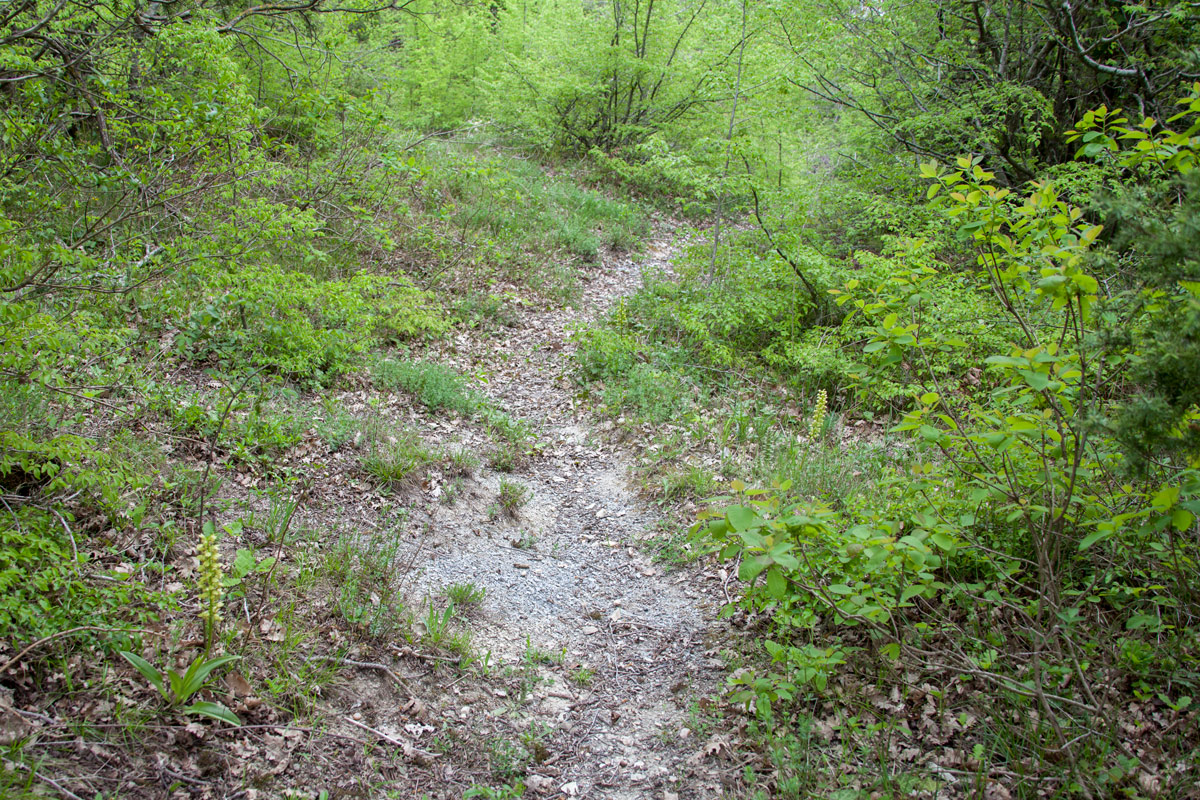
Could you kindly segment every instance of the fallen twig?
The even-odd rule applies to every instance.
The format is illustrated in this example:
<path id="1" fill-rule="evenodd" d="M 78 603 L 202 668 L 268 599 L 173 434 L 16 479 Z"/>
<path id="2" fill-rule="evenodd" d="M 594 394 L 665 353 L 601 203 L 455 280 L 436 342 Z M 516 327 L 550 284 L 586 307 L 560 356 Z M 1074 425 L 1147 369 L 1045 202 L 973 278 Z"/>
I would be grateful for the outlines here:
<path id="1" fill-rule="evenodd" d="M 375 662 L 365 662 L 348 659 L 329 656 L 311 656 L 305 659 L 311 661 L 315 660 L 332 662 L 349 666 L 361 668 L 374 669 L 384 672 L 390 677 L 411 696 L 415 695 L 408 683 L 389 667 L 383 664 Z"/>
<path id="2" fill-rule="evenodd" d="M 79 632 L 88 631 L 115 633 L 138 633 L 162 636 L 161 633 L 143 629 L 127 629 L 98 626 L 80 626 L 48 635 L 30 644 L 0 666 L 0 674 L 3 674 L 32 650 L 41 645 L 58 638 Z"/>
<path id="3" fill-rule="evenodd" d="M 342 717 L 345 721 L 371 733 L 385 741 L 401 748 L 406 758 L 423 766 L 427 765 L 440 756 L 439 754 L 431 753 L 417 748 L 411 743 L 391 736 L 383 732 L 366 725 L 349 717 Z"/>
<path id="4" fill-rule="evenodd" d="M 30 766 L 14 760 L 4 757 L 4 762 L 26 770 L 35 778 L 45 783 L 55 789 L 62 795 L 73 800 L 84 800 L 54 780 L 40 773 Z"/>
<path id="5" fill-rule="evenodd" d="M 436 656 L 417 652 L 407 647 L 402 648 L 394 644 L 388 645 L 399 655 L 403 657 L 411 657 L 427 661 L 460 665 L 462 661 L 461 657 L 457 658 L 450 657 Z"/>

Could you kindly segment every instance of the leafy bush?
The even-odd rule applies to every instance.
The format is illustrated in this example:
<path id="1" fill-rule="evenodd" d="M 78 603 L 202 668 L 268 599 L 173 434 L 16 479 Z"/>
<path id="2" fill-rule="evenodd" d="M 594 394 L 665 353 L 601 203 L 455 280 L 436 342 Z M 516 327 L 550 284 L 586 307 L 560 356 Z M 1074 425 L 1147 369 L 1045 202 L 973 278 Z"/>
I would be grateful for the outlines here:
<path id="1" fill-rule="evenodd" d="M 140 520 L 146 505 L 130 509 L 129 494 L 146 488 L 151 481 L 140 464 L 124 458 L 119 448 L 101 450 L 94 440 L 67 434 L 39 440 L 10 431 L 0 431 L 0 483 L 17 507 L 5 500 L 6 514 L 0 515 L 0 618 L 0 636 L 14 641 L 34 638 L 81 625 L 104 625 L 113 618 L 147 619 L 164 599 L 141 583 L 124 577 L 97 583 L 89 578 L 98 567 L 92 560 L 88 529 L 78 527 L 77 515 L 124 527 L 131 515 Z"/>
<path id="2" fill-rule="evenodd" d="M 627 374 L 636 362 L 639 349 L 638 342 L 633 336 L 610 327 L 591 327 L 578 332 L 574 337 L 578 346 L 575 358 L 582 378 L 587 381 L 602 381 L 620 377 Z"/>
<path id="3" fill-rule="evenodd" d="M 1103 232 L 1048 184 L 1034 184 L 1023 195 L 999 186 L 975 158 L 962 157 L 955 168 L 921 167 L 942 212 L 955 223 L 1004 322 L 972 342 L 926 310 L 948 281 L 929 259 L 896 259 L 890 272 L 850 280 L 836 295 L 863 336 L 861 382 L 867 390 L 905 370 L 914 404 L 894 430 L 913 438 L 918 457 L 907 472 L 883 481 L 873 497 L 834 514 L 821 505 L 786 500 L 778 491 L 748 491 L 694 533 L 728 558 L 740 559 L 739 576 L 750 583 L 744 603 L 772 613 L 776 635 L 766 646 L 773 665 L 765 675 L 749 669 L 734 680 L 738 698 L 754 703 L 764 718 L 802 691 L 819 691 L 850 648 L 817 649 L 803 642 L 819 624 L 864 629 L 878 655 L 921 665 L 933 652 L 940 666 L 998 688 L 1000 702 L 1013 709 L 1036 707 L 1056 721 L 1023 740 L 1007 735 L 1006 759 L 1026 764 L 1069 750 L 1073 784 L 1099 792 L 1122 757 L 1108 736 L 1092 738 L 1101 703 L 1120 703 L 1123 682 L 1141 699 L 1155 696 L 1175 710 L 1174 694 L 1200 691 L 1200 652 L 1191 625 L 1200 609 L 1195 531 L 1200 510 L 1200 476 L 1189 426 L 1198 418 L 1194 399 L 1172 394 L 1165 379 L 1130 386 L 1130 364 L 1168 370 L 1177 388 L 1194 385 L 1188 326 L 1200 292 L 1191 278 L 1194 254 L 1176 245 L 1145 247 L 1147 280 L 1132 290 L 1111 293 L 1088 271 L 1092 249 Z M 1114 156 L 1125 169 L 1157 171 L 1161 180 L 1192 169 L 1200 121 L 1199 86 L 1181 117 L 1193 123 L 1185 134 L 1161 128 L 1151 119 L 1133 127 L 1104 108 L 1084 119 L 1077 134 L 1085 156 Z M 1131 403 L 1158 397 L 1165 440 L 1147 438 L 1134 463 L 1118 433 L 1143 423 L 1109 426 Z M 946 364 L 984 363 L 974 385 L 949 381 Z M 1160 347 L 1165 329 L 1185 337 L 1167 366 Z M 1176 192 L 1171 218 L 1186 212 L 1187 202 Z M 997 334 L 1005 343 L 985 358 L 977 347 L 995 343 Z M 1122 152 L 1118 137 L 1138 144 Z"/>
<path id="4" fill-rule="evenodd" d="M 645 141 L 617 154 L 609 154 L 594 146 L 587 155 L 602 177 L 653 198 L 660 197 L 677 204 L 686 216 L 701 216 L 714 210 L 723 187 L 711 165 L 698 163 L 689 152 L 671 145 L 661 133 L 655 133 Z"/>
<path id="5" fill-rule="evenodd" d="M 0 637 L 11 642 L 31 641 L 57 632 L 81 626 L 110 627 L 122 621 L 134 624 L 154 619 L 169 599 L 126 574 L 108 574 L 112 580 L 97 581 L 92 577 L 100 566 L 78 548 L 81 543 L 88 544 L 82 533 L 73 533 L 76 517 L 66 510 L 22 507 L 0 518 L 0 620 Z"/>
<path id="6" fill-rule="evenodd" d="M 641 418 L 660 423 L 680 417 L 690 406 L 690 387 L 687 381 L 671 369 L 661 369 L 645 364 L 638 364 L 622 377 L 621 381 L 606 388 L 604 395 L 606 404 L 613 408 L 632 408 Z"/>
<path id="7" fill-rule="evenodd" d="M 161 414 L 175 431 L 214 446 L 219 452 L 226 453 L 235 463 L 246 464 L 269 472 L 280 455 L 301 441 L 309 426 L 308 420 L 300 416 L 289 406 L 287 393 L 272 389 L 266 385 L 239 390 L 226 386 L 214 392 L 193 392 L 159 384 L 147 390 L 147 410 Z"/>
<path id="8" fill-rule="evenodd" d="M 358 365 L 369 346 L 443 333 L 448 325 L 431 294 L 415 289 L 405 277 L 359 274 L 345 281 L 320 281 L 310 276 L 273 268 L 258 268 L 212 274 L 202 271 L 194 276 L 203 282 L 200 300 L 195 302 L 177 343 L 182 353 L 197 361 L 218 361 L 226 370 L 250 367 L 263 367 L 289 378 L 325 385 Z"/>
<path id="9" fill-rule="evenodd" d="M 797 393 L 810 395 L 823 388 L 847 403 L 851 396 L 867 409 L 892 411 L 905 408 L 913 391 L 913 364 L 897 359 L 888 371 L 876 370 L 870 382 L 862 381 L 858 345 L 873 334 L 868 322 L 859 316 L 819 308 L 793 266 L 774 254 L 761 255 L 758 235 L 749 235 L 733 242 L 718 292 L 710 288 L 708 249 L 693 251 L 676 267 L 680 280 L 648 279 L 644 290 L 621 302 L 610 315 L 607 326 L 578 333 L 576 361 L 584 381 L 617 381 L 609 388 L 611 401 L 653 408 L 660 418 L 667 407 L 650 396 L 682 392 L 674 376 L 654 390 L 655 375 L 644 381 L 647 361 L 655 370 L 675 372 L 700 385 L 713 384 L 722 372 L 741 370 L 767 375 Z M 931 327 L 955 331 L 963 347 L 930 353 L 930 366 L 940 381 L 969 387 L 979 382 L 978 366 L 984 356 L 1003 343 L 1007 323 L 967 275 L 950 273 L 923 283 L 923 295 L 913 299 L 913 310 Z M 936 261 L 928 246 L 919 245 L 891 258 L 858 251 L 843 263 L 827 258 L 811 247 L 792 257 L 808 276 L 822 304 L 839 275 L 854 275 L 854 285 L 866 293 L 886 293 L 896 273 L 919 269 Z"/>

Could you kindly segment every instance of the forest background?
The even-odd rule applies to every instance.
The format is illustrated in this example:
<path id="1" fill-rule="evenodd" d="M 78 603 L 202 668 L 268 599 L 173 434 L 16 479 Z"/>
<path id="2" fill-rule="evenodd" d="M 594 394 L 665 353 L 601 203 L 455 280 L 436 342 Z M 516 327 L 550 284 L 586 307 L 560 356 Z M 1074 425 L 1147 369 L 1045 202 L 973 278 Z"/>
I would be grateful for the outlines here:
<path id="1" fill-rule="evenodd" d="M 237 536 L 204 507 L 217 482 L 240 473 L 265 478 L 279 512 L 267 526 L 281 544 L 308 477 L 277 466 L 279 456 L 313 436 L 334 450 L 362 433 L 321 399 L 330 389 L 363 380 L 420 393 L 440 385 L 495 433 L 497 465 L 537 455 L 524 428 L 425 362 L 382 359 L 460 327 L 504 326 L 520 303 L 570 304 L 603 250 L 637 249 L 654 215 L 668 214 L 702 230 L 673 266 L 576 339 L 580 388 L 640 441 L 645 488 L 675 508 L 680 531 L 708 509 L 673 555 L 730 559 L 744 585 L 739 607 L 761 643 L 736 657 L 729 684 L 772 768 L 745 789 L 778 796 L 924 789 L 952 774 L 982 795 L 996 773 L 1020 796 L 1182 796 L 1195 787 L 1200 660 L 1200 285 L 1196 158 L 1200 145 L 1200 17 L 1194 4 L 997 0 L 842 3 L 705 0 L 282 3 L 6 0 L 0 10 L 0 654 L 0 682 L 19 695 L 87 693 L 116 653 L 140 651 L 145 631 L 166 621 L 203 628 L 195 687 L 221 665 L 219 607 L 255 585 L 269 603 L 277 557 L 239 549 L 233 578 L 171 573 L 178 551 Z M 828 761 L 810 758 L 817 707 L 847 707 L 865 742 L 887 742 L 888 716 L 866 698 L 917 690 L 960 711 L 956 761 L 931 773 L 882 748 L 854 760 L 854 790 Z M 362 474 L 387 482 L 436 456 L 365 447 Z M 32 788 L 44 757 L 18 737 L 5 742 L 3 782 Z M 341 586 L 338 613 L 352 626 L 363 604 Z M 223 705 L 198 702 L 187 711 L 228 720 Z M 161 692 L 174 708 L 191 698 L 181 687 Z M 51 759 L 71 783 L 69 757 Z M 125 658 L 152 681 L 157 668 Z"/>

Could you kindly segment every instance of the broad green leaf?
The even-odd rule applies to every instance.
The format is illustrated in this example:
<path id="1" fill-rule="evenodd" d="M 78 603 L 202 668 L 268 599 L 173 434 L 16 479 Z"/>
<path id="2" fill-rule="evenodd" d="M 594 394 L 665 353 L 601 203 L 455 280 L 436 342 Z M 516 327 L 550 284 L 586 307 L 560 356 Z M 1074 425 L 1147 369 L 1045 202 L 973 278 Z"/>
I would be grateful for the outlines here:
<path id="1" fill-rule="evenodd" d="M 799 561 L 790 553 L 791 545 L 787 542 L 780 542 L 771 548 L 769 555 L 773 561 L 786 569 L 795 570 L 799 568 Z"/>
<path id="2" fill-rule="evenodd" d="M 255 567 L 255 559 L 253 554 L 249 549 L 241 548 L 236 551 L 234 560 L 231 569 L 232 576 L 238 579 L 242 578 L 249 574 Z"/>
<path id="3" fill-rule="evenodd" d="M 1195 515 L 1190 511 L 1181 507 L 1175 507 L 1172 513 L 1172 524 L 1177 531 L 1184 531 L 1190 528 L 1195 520 Z"/>
<path id="4" fill-rule="evenodd" d="M 952 538 L 945 533 L 935 532 L 930 537 L 930 541 L 942 550 L 946 552 L 953 552 L 955 548 L 955 544 Z"/>
<path id="5" fill-rule="evenodd" d="M 241 721 L 235 714 L 222 704 L 208 701 L 202 701 L 186 706 L 181 710 L 186 714 L 204 716 L 224 722 L 234 726 L 241 726 Z"/>
<path id="6" fill-rule="evenodd" d="M 748 548 L 765 548 L 767 544 L 765 537 L 758 532 L 758 529 L 741 531 L 739 535 Z"/>
<path id="7" fill-rule="evenodd" d="M 1160 622 L 1157 616 L 1149 614 L 1135 614 L 1128 619 L 1125 626 L 1127 630 L 1156 629 L 1160 626 Z"/>
<path id="8" fill-rule="evenodd" d="M 1177 486 L 1168 486 L 1161 489 L 1152 497 L 1151 502 L 1152 506 L 1158 510 L 1164 511 L 1172 507 L 1177 504 L 1180 494 L 1180 488 Z"/>
<path id="9" fill-rule="evenodd" d="M 136 669 L 162 694 L 164 698 L 170 699 L 166 685 L 164 683 L 162 673 L 156 668 L 140 656 L 128 651 L 118 651 L 120 655 Z"/>
<path id="10" fill-rule="evenodd" d="M 731 527 L 736 531 L 743 531 L 753 526 L 759 519 L 758 515 L 752 510 L 740 505 L 734 505 L 727 508 L 725 513 Z"/>
<path id="11" fill-rule="evenodd" d="M 1051 290 L 1060 287 L 1067 282 L 1067 277 L 1060 274 L 1056 274 L 1045 277 L 1038 281 L 1036 285 L 1038 289 L 1047 290 Z"/>
<path id="12" fill-rule="evenodd" d="M 1041 391 L 1046 389 L 1050 382 L 1050 378 L 1047 374 L 1026 369 L 1017 370 L 1024 379 L 1026 383 L 1037 391 Z"/>
<path id="13" fill-rule="evenodd" d="M 781 569 L 777 566 L 773 566 L 767 572 L 766 584 L 768 596 L 777 599 L 781 599 L 786 595 L 787 589 L 787 582 Z"/>
<path id="14" fill-rule="evenodd" d="M 768 565 L 768 561 L 759 557 L 755 557 L 743 560 L 739 568 L 738 575 L 739 579 L 748 582 L 754 580 Z"/>
<path id="15" fill-rule="evenodd" d="M 918 430 L 921 437 L 927 441 L 934 442 L 940 441 L 944 437 L 944 432 L 935 427 L 928 425 L 921 425 Z"/>
<path id="16" fill-rule="evenodd" d="M 1115 534 L 1115 530 L 1111 528 L 1107 528 L 1094 531 L 1082 539 L 1078 547 L 1081 552 L 1086 550 L 1098 542 L 1105 540 Z"/>

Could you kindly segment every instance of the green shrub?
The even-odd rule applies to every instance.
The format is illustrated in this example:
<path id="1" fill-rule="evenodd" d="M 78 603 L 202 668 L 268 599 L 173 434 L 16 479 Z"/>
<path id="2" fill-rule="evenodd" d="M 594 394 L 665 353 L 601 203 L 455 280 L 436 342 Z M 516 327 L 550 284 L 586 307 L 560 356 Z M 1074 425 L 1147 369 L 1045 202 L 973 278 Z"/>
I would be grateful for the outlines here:
<path id="1" fill-rule="evenodd" d="M 308 428 L 308 421 L 291 409 L 285 394 L 265 386 L 253 387 L 253 391 L 243 389 L 234 396 L 234 389 L 226 387 L 214 392 L 192 392 L 167 386 L 157 386 L 148 393 L 147 409 L 163 415 L 174 430 L 191 438 L 210 443 L 229 455 L 234 462 L 250 465 L 268 472 L 272 471 L 278 457 L 301 441 Z"/>
<path id="2" fill-rule="evenodd" d="M 95 517 L 117 527 L 140 523 L 147 503 L 132 507 L 128 497 L 149 487 L 150 479 L 143 464 L 128 458 L 120 444 L 102 449 L 94 440 L 66 434 L 39 440 L 11 431 L 0 431 L 0 483 L 5 493 L 22 498 L 0 515 L 0 636 L 10 640 L 28 640 L 79 625 L 109 625 L 114 620 L 135 621 L 149 619 L 166 599 L 124 573 L 109 581 L 95 581 L 89 529 L 78 526 L 78 517 Z"/>
<path id="3" fill-rule="evenodd" d="M 134 578 L 135 572 L 109 573 L 104 581 L 94 579 L 98 566 L 80 546 L 89 544 L 83 531 L 73 532 L 77 517 L 63 509 L 46 510 L 24 506 L 0 517 L 0 603 L 0 636 L 10 642 L 27 642 L 61 631 L 80 626 L 119 627 L 123 622 L 132 626 L 155 619 L 169 600 Z"/>
<path id="4" fill-rule="evenodd" d="M 1134 290 L 1113 292 L 1089 271 L 1092 250 L 1103 231 L 1048 183 L 1033 184 L 1020 194 L 1000 187 L 978 158 L 961 157 L 954 168 L 922 165 L 937 207 L 954 225 L 976 259 L 981 290 L 971 291 L 966 275 L 947 275 L 914 244 L 911 257 L 889 259 L 890 270 L 865 272 L 836 292 L 861 338 L 860 382 L 867 392 L 901 374 L 913 401 L 894 431 L 910 438 L 914 460 L 904 472 L 885 473 L 872 493 L 834 514 L 824 505 L 786 500 L 784 489 L 744 491 L 693 533 L 739 566 L 739 576 L 750 584 L 743 603 L 771 614 L 770 666 L 743 671 L 731 680 L 737 699 L 754 704 L 763 720 L 803 692 L 822 692 L 830 673 L 848 661 L 850 637 L 809 638 L 817 625 L 864 628 L 878 657 L 916 667 L 934 653 L 940 670 L 972 676 L 995 689 L 997 711 L 1017 712 L 1037 703 L 1055 724 L 1008 723 L 1006 713 L 993 714 L 1000 759 L 1011 764 L 1048 764 L 1047 755 L 1069 753 L 1072 791 L 1103 793 L 1124 774 L 1123 756 L 1110 738 L 1095 735 L 1099 675 L 1109 683 L 1106 697 L 1122 697 L 1121 679 L 1139 699 L 1157 698 L 1172 709 L 1200 690 L 1200 666 L 1194 622 L 1200 610 L 1195 532 L 1200 512 L 1200 477 L 1191 425 L 1199 416 L 1192 391 L 1184 397 L 1157 380 L 1129 386 L 1130 365 L 1153 364 L 1177 379 L 1174 389 L 1196 385 L 1190 334 L 1200 285 L 1192 280 L 1195 250 L 1165 231 L 1141 251 L 1139 267 L 1146 281 Z M 1187 101 L 1188 133 L 1160 129 L 1152 119 L 1132 127 L 1115 112 L 1099 109 L 1080 124 L 1081 154 L 1114 159 L 1149 182 L 1164 180 L 1172 186 L 1166 207 L 1144 213 L 1179 220 L 1189 213 L 1174 174 L 1194 168 L 1200 88 Z M 1162 399 L 1155 435 L 1133 454 L 1107 421 L 1125 414 L 1132 399 Z M 951 324 L 990 308 L 991 329 L 966 336 Z M 928 307 L 958 284 L 959 308 L 936 312 Z M 973 383 L 956 381 L 962 364 L 982 364 Z M 1160 348 L 1167 330 L 1175 335 L 1169 361 Z M 1060 766 L 1038 768 L 1053 780 L 1064 778 Z M 1120 139 L 1139 142 L 1122 152 Z"/>
<path id="5" fill-rule="evenodd" d="M 469 293 L 458 302 L 455 311 L 456 317 L 469 327 L 515 327 L 520 321 L 512 304 L 504 298 L 491 294 Z"/>
<path id="6" fill-rule="evenodd" d="M 655 422 L 664 422 L 681 417 L 691 406 L 691 394 L 689 384 L 675 372 L 639 363 L 623 376 L 621 381 L 607 387 L 604 394 L 605 403 L 613 408 L 631 408 L 642 418 Z"/>
<path id="7" fill-rule="evenodd" d="M 193 307 L 176 342 L 182 353 L 192 360 L 217 362 L 228 372 L 257 366 L 295 380 L 326 385 L 358 366 L 365 352 L 375 344 L 440 334 L 449 327 L 431 294 L 415 289 L 404 277 L 360 274 L 345 281 L 321 281 L 309 275 L 261 266 L 224 272 L 194 271 L 192 280 L 200 283 L 198 299 L 194 289 L 188 303 Z"/>
<path id="8" fill-rule="evenodd" d="M 588 157 L 602 177 L 647 196 L 677 205 L 685 216 L 698 217 L 713 212 L 723 187 L 712 164 L 697 163 L 692 154 L 706 151 L 705 143 L 696 144 L 691 151 L 671 145 L 663 135 L 656 133 L 643 142 L 619 154 L 608 154 L 598 148 L 591 148 Z M 737 197 L 727 200 L 731 205 L 736 203 Z"/>
<path id="9" fill-rule="evenodd" d="M 574 336 L 577 346 L 575 360 L 583 379 L 587 381 L 602 381 L 620 377 L 628 373 L 636 362 L 639 347 L 637 341 L 630 335 L 617 330 L 612 327 L 594 327 L 582 330 Z"/>

